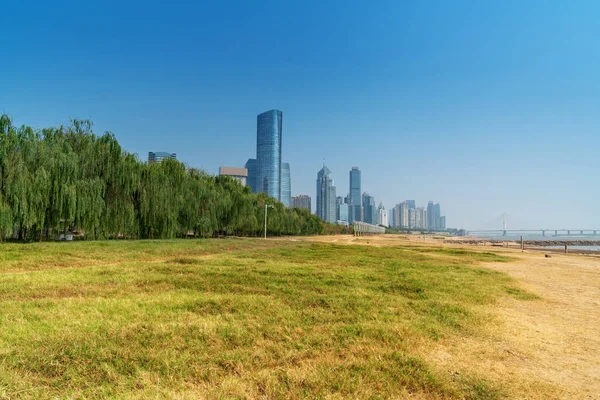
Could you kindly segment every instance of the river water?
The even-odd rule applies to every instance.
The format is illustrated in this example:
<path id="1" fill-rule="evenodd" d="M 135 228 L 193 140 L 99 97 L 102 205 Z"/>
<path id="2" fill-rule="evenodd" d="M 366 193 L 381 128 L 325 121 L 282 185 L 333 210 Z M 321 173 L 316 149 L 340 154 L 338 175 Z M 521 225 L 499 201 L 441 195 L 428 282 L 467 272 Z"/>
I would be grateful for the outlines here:
<path id="1" fill-rule="evenodd" d="M 540 234 L 523 233 L 523 240 L 550 241 L 562 241 L 566 242 L 573 241 L 600 241 L 600 235 L 579 235 L 581 234 L 561 235 L 555 236 L 548 231 L 545 237 Z M 513 234 L 504 236 L 500 233 L 499 234 L 485 235 L 478 235 L 473 237 L 485 239 L 496 240 L 520 241 L 521 235 L 517 235 Z M 569 249 L 578 250 L 600 251 L 600 246 L 591 246 L 569 245 Z M 564 248 L 564 246 L 548 246 L 548 248 Z"/>

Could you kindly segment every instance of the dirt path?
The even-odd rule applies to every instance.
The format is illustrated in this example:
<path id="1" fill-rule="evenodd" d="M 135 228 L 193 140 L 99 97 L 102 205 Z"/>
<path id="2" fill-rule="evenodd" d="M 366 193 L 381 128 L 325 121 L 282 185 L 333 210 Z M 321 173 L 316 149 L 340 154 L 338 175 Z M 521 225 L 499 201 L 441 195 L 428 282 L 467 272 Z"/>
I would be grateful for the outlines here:
<path id="1" fill-rule="evenodd" d="M 499 320 L 485 337 L 462 338 L 444 342 L 426 356 L 449 371 L 473 371 L 485 375 L 514 389 L 513 398 L 548 399 L 600 399 L 600 258 L 581 255 L 566 255 L 552 254 L 552 258 L 545 258 L 543 252 L 523 252 L 519 250 L 480 246 L 450 245 L 461 248 L 507 254 L 516 260 L 508 263 L 488 263 L 485 267 L 507 273 L 518 281 L 522 288 L 539 296 L 540 300 L 522 301 L 506 298 L 487 311 L 497 316 Z M 347 236 L 309 238 L 315 241 L 340 244 L 357 244 L 377 246 L 400 245 L 443 246 L 443 240 L 421 237 L 385 235 L 359 238 Z"/>

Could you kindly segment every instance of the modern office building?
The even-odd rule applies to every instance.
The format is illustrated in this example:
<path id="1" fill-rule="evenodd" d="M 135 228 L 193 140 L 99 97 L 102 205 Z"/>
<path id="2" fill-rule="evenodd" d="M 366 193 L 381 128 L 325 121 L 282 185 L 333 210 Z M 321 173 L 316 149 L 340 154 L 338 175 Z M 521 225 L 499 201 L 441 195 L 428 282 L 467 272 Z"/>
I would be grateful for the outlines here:
<path id="1" fill-rule="evenodd" d="M 258 193 L 257 188 L 256 179 L 258 171 L 258 164 L 256 159 L 248 159 L 248 160 L 245 165 L 245 167 L 247 170 L 247 183 L 248 185 L 251 189 L 252 193 Z"/>
<path id="2" fill-rule="evenodd" d="M 281 193 L 281 197 L 280 201 L 287 207 L 291 207 L 291 186 L 290 163 L 282 163 L 282 168 Z"/>
<path id="3" fill-rule="evenodd" d="M 352 223 L 355 221 L 362 221 L 362 209 L 361 184 L 361 172 L 358 167 L 352 167 L 349 173 L 349 181 L 350 195 L 349 201 L 350 209 L 349 222 Z"/>
<path id="4" fill-rule="evenodd" d="M 371 224 L 377 224 L 377 210 L 374 197 L 371 196 L 366 192 L 362 194 L 363 216 L 362 221 Z"/>
<path id="5" fill-rule="evenodd" d="M 239 181 L 244 187 L 247 183 L 248 171 L 246 168 L 226 167 L 219 167 L 219 175 L 224 176 L 230 176 Z"/>
<path id="6" fill-rule="evenodd" d="M 336 219 L 339 220 L 340 218 L 339 210 L 341 209 L 339 207 L 342 203 L 343 205 L 343 199 L 341 196 L 337 196 L 336 199 Z"/>
<path id="7" fill-rule="evenodd" d="M 331 176 L 331 172 L 324 164 L 322 169 L 317 174 L 316 188 L 317 196 L 316 214 L 323 220 L 330 223 L 336 223 L 336 196 L 334 182 Z"/>
<path id="8" fill-rule="evenodd" d="M 337 207 L 337 219 L 338 221 L 342 221 L 348 223 L 349 205 L 346 203 L 339 203 Z"/>
<path id="9" fill-rule="evenodd" d="M 291 198 L 291 207 L 296 208 L 303 208 L 307 209 L 310 213 L 311 209 L 311 197 L 307 195 L 300 195 Z"/>
<path id="10" fill-rule="evenodd" d="M 257 116 L 257 155 L 256 192 L 262 192 L 275 199 L 281 201 L 282 179 L 282 112 L 278 110 L 270 110 Z"/>
<path id="11" fill-rule="evenodd" d="M 148 163 L 155 163 L 160 162 L 164 159 L 172 159 L 176 160 L 177 158 L 176 153 L 160 152 L 149 152 L 148 155 Z"/>
<path id="12" fill-rule="evenodd" d="M 416 208 L 416 204 L 415 200 L 407 200 L 404 202 L 408 205 L 407 206 L 409 209 Z"/>

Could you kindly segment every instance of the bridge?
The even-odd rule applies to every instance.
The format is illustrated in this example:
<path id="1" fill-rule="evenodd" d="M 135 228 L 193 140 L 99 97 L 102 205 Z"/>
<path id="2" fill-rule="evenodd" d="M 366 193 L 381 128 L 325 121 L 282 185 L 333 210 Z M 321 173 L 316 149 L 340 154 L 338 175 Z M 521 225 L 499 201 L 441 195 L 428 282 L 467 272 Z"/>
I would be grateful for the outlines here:
<path id="1" fill-rule="evenodd" d="M 593 236 L 597 235 L 600 229 L 516 229 L 512 230 L 504 229 L 498 230 L 472 230 L 466 232 L 467 236 L 485 236 L 489 235 L 500 236 L 506 236 L 530 234 L 538 234 L 545 238 L 548 234 L 551 236 L 569 236 L 573 235 L 588 236 Z"/>
<path id="2" fill-rule="evenodd" d="M 502 223 L 502 229 L 482 229 L 466 230 L 466 236 L 513 236 L 530 234 L 528 235 L 539 235 L 543 237 L 550 236 L 569 236 L 573 235 L 586 236 L 594 236 L 600 234 L 600 229 L 516 229 L 507 229 L 507 218 L 509 218 L 513 226 L 518 224 L 522 226 L 526 224 L 516 218 L 504 213 L 486 224 L 488 226 L 498 226 Z"/>

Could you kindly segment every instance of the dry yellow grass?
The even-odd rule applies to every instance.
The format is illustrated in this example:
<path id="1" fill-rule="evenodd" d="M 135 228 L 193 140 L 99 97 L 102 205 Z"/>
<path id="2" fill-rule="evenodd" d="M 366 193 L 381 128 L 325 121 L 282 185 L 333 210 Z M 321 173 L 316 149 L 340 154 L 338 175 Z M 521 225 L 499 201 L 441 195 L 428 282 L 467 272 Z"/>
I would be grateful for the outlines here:
<path id="1" fill-rule="evenodd" d="M 153 241 L 55 244 L 3 245 L 0 258 L 0 398 L 325 398 L 490 399 L 513 398 L 593 398 L 598 391 L 598 297 L 600 261 L 591 257 L 554 255 L 550 260 L 539 253 L 522 253 L 500 248 L 445 246 L 442 240 L 387 235 L 380 237 L 355 238 L 347 236 L 305 238 Z"/>
<path id="2" fill-rule="evenodd" d="M 443 240 L 434 240 L 429 237 L 385 236 L 381 237 L 357 238 L 349 237 L 322 237 L 309 239 L 326 242 L 347 243 L 375 246 L 413 246 L 457 248 L 478 251 L 490 251 L 511 256 L 512 260 L 505 263 L 483 263 L 485 267 L 508 274 L 516 279 L 521 287 L 539 296 L 538 301 L 524 302 L 505 296 L 492 306 L 484 306 L 486 313 L 496 316 L 495 322 L 489 324 L 485 332 L 476 337 L 462 336 L 451 337 L 440 341 L 433 350 L 424 352 L 423 356 L 440 366 L 459 371 L 486 371 L 486 376 L 512 389 L 511 396 L 518 398 L 543 399 L 593 399 L 600 398 L 600 257 L 585 255 L 570 255 L 552 254 L 552 258 L 545 258 L 544 252 L 519 250 L 480 246 L 445 245 Z"/>

